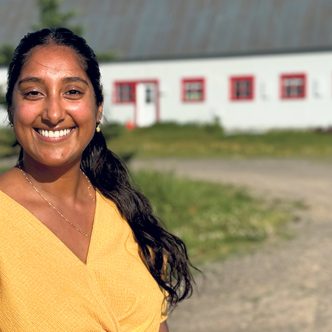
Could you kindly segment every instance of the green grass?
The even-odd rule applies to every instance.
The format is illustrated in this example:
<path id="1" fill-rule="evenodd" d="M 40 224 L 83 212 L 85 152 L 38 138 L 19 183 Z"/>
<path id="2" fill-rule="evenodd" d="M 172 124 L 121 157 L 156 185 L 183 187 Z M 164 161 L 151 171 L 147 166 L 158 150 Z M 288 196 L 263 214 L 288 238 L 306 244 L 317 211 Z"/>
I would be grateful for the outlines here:
<path id="1" fill-rule="evenodd" d="M 155 157 L 183 157 L 192 158 L 221 157 L 235 157 L 250 158 L 254 157 L 301 158 L 332 158 L 332 133 L 320 131 L 272 131 L 262 134 L 240 134 L 226 135 L 218 125 L 176 125 L 171 123 L 165 124 L 160 124 L 147 128 L 139 128 L 129 131 L 122 127 L 118 126 L 111 126 L 106 128 L 106 135 L 108 138 L 108 144 L 110 148 L 120 155 L 133 155 L 144 158 Z"/>
<path id="2" fill-rule="evenodd" d="M 149 172 L 135 173 L 136 180 L 146 195 L 150 198 L 155 210 L 170 230 L 184 239 L 188 246 L 190 254 L 196 264 L 208 261 L 222 259 L 232 254 L 251 250 L 267 239 L 283 234 L 286 225 L 292 218 L 292 205 L 283 203 L 260 200 L 249 195 L 245 190 L 227 186 L 176 178 L 172 175 Z M 112 150 L 126 159 L 132 156 L 148 158 L 158 157 L 219 158 L 285 157 L 298 158 L 332 158 L 332 136 L 329 132 L 307 131 L 274 131 L 263 134 L 249 134 L 225 135 L 222 129 L 216 125 L 176 125 L 169 123 L 146 128 L 140 128 L 130 131 L 119 125 L 103 126 L 103 131 L 108 140 L 108 145 Z M 11 146 L 15 140 L 9 129 L 1 129 L 0 134 L 0 158 L 17 152 Z"/>
<path id="3" fill-rule="evenodd" d="M 227 185 L 216 184 L 179 178 L 169 173 L 162 173 L 147 171 L 134 172 L 134 181 L 150 200 L 155 213 L 160 219 L 166 228 L 184 240 L 188 248 L 189 254 L 195 265 L 228 258 L 232 254 L 247 252 L 256 248 L 265 240 L 282 236 L 289 235 L 286 225 L 293 220 L 293 212 L 296 207 L 296 203 L 288 203 L 277 201 L 265 201 L 251 196 L 243 189 Z M 4 172 L 7 168 L 0 168 L 0 173 Z"/>
<path id="4" fill-rule="evenodd" d="M 104 125 L 102 128 L 110 148 L 125 159 L 132 157 L 150 158 L 159 157 L 204 158 L 274 158 L 317 158 L 332 159 L 332 131 L 272 131 L 262 134 L 237 134 L 229 135 L 225 134 L 222 128 L 216 124 L 206 125 L 189 124 L 185 125 L 178 125 L 171 123 L 165 123 L 146 128 L 137 128 L 131 131 L 120 125 Z M 15 140 L 11 128 L 0 129 L 0 158 L 18 153 L 12 146 Z"/>
<path id="5" fill-rule="evenodd" d="M 245 190 L 229 186 L 178 178 L 170 174 L 164 174 L 153 172 L 142 171 L 135 174 L 136 182 L 144 193 L 150 199 L 156 213 L 170 230 L 183 239 L 188 246 L 190 255 L 196 264 L 225 258 L 232 254 L 247 251 L 257 247 L 260 243 L 269 238 L 287 234 L 285 226 L 292 218 L 292 205 L 279 202 L 264 201 L 249 195 Z"/>
<path id="6" fill-rule="evenodd" d="M 12 155 L 17 154 L 17 149 L 13 146 L 16 140 L 12 129 L 8 128 L 1 128 L 0 131 L 0 158 L 3 157 L 11 156 Z"/>

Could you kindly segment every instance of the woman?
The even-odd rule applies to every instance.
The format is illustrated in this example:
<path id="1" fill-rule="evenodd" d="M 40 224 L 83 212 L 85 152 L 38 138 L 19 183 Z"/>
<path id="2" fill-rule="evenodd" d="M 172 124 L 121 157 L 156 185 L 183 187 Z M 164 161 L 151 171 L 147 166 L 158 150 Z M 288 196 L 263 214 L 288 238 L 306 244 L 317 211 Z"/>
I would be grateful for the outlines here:
<path id="1" fill-rule="evenodd" d="M 82 38 L 63 28 L 45 29 L 26 35 L 16 49 L 8 71 L 7 102 L 9 119 L 21 148 L 18 165 L 0 176 L 0 330 L 4 332 L 25 331 L 145 331 L 168 331 L 166 320 L 168 310 L 192 293 L 192 279 L 185 247 L 182 241 L 162 228 L 152 213 L 150 205 L 146 198 L 131 185 L 125 167 L 107 147 L 99 125 L 102 115 L 103 98 L 98 64 L 92 50 Z"/>

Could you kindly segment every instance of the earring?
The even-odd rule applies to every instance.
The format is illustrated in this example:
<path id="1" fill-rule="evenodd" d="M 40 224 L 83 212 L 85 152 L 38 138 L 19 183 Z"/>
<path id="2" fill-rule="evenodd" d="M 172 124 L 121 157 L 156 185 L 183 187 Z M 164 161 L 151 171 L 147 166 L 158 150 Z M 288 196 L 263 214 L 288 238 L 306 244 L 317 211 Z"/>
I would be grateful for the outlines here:
<path id="1" fill-rule="evenodd" d="M 100 123 L 97 123 L 96 130 L 97 133 L 101 132 Z"/>

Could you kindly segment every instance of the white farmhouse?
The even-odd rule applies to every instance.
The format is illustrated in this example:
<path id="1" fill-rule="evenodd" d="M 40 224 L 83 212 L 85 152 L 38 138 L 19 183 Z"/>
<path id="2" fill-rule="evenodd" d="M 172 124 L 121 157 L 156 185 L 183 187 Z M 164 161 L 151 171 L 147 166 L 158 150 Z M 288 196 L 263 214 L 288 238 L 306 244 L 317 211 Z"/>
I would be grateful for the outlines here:
<path id="1" fill-rule="evenodd" d="M 182 123 L 196 122 L 201 123 L 218 121 L 227 130 L 262 131 L 275 128 L 326 128 L 332 125 L 332 0 L 122 0 L 66 0 L 61 7 L 64 11 L 80 8 L 75 22 L 83 27 L 87 41 L 99 53 L 111 51 L 117 56 L 115 61 L 101 64 L 105 97 L 105 120 L 138 126 L 148 126 L 158 122 L 172 121 Z M 0 43 L 8 42 L 12 36 L 13 44 L 37 21 L 34 0 L 3 0 L 0 4 Z M 5 78 L 0 70 L 0 84 Z"/>
<path id="2" fill-rule="evenodd" d="M 217 120 L 228 130 L 260 131 L 275 128 L 294 128 L 325 127 L 332 126 L 332 52 L 317 52 L 313 53 L 223 57 L 203 59 L 153 61 L 145 62 L 127 62 L 106 64 L 102 65 L 103 80 L 106 96 L 106 120 L 135 124 L 139 126 L 150 125 L 158 121 L 173 121 L 182 123 L 193 122 L 212 122 Z"/>

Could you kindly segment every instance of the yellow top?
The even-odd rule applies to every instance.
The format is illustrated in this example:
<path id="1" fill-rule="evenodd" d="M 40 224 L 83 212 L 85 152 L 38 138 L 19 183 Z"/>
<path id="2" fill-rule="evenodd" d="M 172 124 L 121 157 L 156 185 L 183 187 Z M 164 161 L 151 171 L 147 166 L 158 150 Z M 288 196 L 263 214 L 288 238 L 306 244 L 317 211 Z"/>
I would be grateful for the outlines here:
<path id="1" fill-rule="evenodd" d="M 113 203 L 97 192 L 96 199 L 96 207 L 93 230 L 86 264 L 77 258 L 51 231 L 26 209 L 0 190 L 0 332 L 46 332 L 50 331 L 65 332 L 95 332 L 100 331 L 155 332 L 159 331 L 160 324 L 165 318 L 162 314 L 164 296 L 140 258 L 138 252 L 138 246 L 133 237 L 132 231 L 127 223 L 120 215 L 114 203 Z"/>

